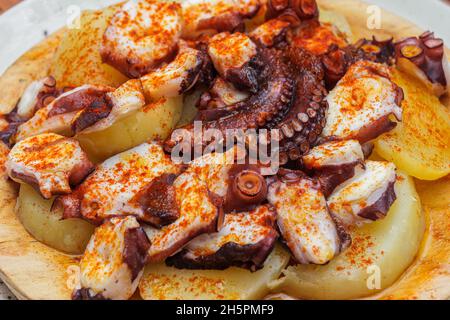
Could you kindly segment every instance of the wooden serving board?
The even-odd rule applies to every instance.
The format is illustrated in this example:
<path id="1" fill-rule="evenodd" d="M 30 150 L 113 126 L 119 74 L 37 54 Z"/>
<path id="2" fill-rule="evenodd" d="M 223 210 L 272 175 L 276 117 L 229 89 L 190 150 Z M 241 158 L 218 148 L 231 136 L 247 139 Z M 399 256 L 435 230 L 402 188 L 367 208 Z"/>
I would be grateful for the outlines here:
<path id="1" fill-rule="evenodd" d="M 70 266 L 77 266 L 77 259 L 54 250 L 33 239 L 25 230 L 14 213 L 14 209 L 17 192 L 13 184 L 6 179 L 2 166 L 7 153 L 6 148 L 0 147 L 0 205 L 0 277 L 19 299 L 69 299 L 71 294 L 70 283 Z M 450 229 L 450 214 L 448 194 L 450 194 L 450 181 L 448 177 L 436 182 L 421 182 L 417 183 L 427 221 L 427 229 L 422 250 L 418 255 L 416 261 L 392 287 L 373 298 L 392 299 L 445 299 L 449 297 L 450 261 L 450 241 L 448 233 Z M 8 96 L 0 101 L 1 109 L 9 109 L 16 104 L 27 84 L 34 79 L 42 76 L 50 66 L 52 53 L 59 43 L 60 35 L 55 34 L 20 58 L 0 79 L 0 99 L 4 94 Z M 385 36 L 392 35 L 397 38 L 419 34 L 423 31 L 411 23 L 388 12 L 382 11 L 381 28 L 377 30 L 370 30 L 367 26 L 367 4 L 356 0 L 318 0 L 322 8 L 343 14 L 349 21 L 355 39 L 374 35 Z"/>

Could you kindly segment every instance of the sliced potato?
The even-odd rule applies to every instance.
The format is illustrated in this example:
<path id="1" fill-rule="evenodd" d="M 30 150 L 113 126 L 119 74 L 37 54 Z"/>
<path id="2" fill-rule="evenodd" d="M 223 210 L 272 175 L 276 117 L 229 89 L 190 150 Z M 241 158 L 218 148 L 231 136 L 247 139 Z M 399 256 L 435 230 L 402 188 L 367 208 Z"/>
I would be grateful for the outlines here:
<path id="1" fill-rule="evenodd" d="M 416 192 L 412 178 L 403 173 L 400 173 L 395 187 L 397 199 L 385 219 L 355 229 L 351 231 L 353 242 L 350 248 L 326 265 L 321 266 L 311 265 L 304 265 L 290 266 L 283 271 L 284 276 L 274 284 L 277 292 L 283 292 L 296 297 L 307 299 L 346 299 L 359 298 L 374 294 L 382 289 L 390 286 L 405 270 L 412 262 L 420 246 L 425 224 L 421 209 L 420 200 Z"/>
<path id="2" fill-rule="evenodd" d="M 79 141 L 81 146 L 88 154 L 91 160 L 95 162 L 99 162 L 108 158 L 113 155 L 124 151 L 134 147 L 148 140 L 167 138 L 179 121 L 183 109 L 182 97 L 176 97 L 145 106 L 144 108 L 116 122 L 111 126 L 102 131 L 87 133 L 82 133 L 75 137 Z"/>
<path id="3" fill-rule="evenodd" d="M 279 277 L 283 268 L 287 265 L 290 255 L 280 246 L 276 246 L 274 250 L 269 256 L 263 269 L 253 273 L 245 269 L 237 268 L 229 268 L 223 271 L 215 270 L 182 270 L 166 266 L 164 263 L 147 266 L 139 288 L 142 299 L 149 300 L 201 300 L 234 299 L 238 300 L 247 299 L 259 299 L 264 297 L 269 291 L 269 283 Z"/>
<path id="4" fill-rule="evenodd" d="M 436 180 L 450 173 L 450 111 L 422 84 L 414 78 L 401 71 L 393 70 L 393 80 L 404 90 L 405 98 L 402 104 L 403 114 L 403 119 L 394 130 L 380 137 L 375 143 L 375 151 L 386 160 L 394 162 L 396 166 L 410 175 L 422 180 Z"/>
<path id="5" fill-rule="evenodd" d="M 84 220 L 78 219 L 72 219 L 62 220 L 62 212 L 58 211 L 50 211 L 54 199 L 44 200 L 31 186 L 21 183 L 19 195 L 17 200 L 16 211 L 19 218 L 26 230 L 37 240 L 55 249 L 71 254 L 82 254 L 94 230 L 94 226 Z"/>
<path id="6" fill-rule="evenodd" d="M 55 55 L 50 72 L 56 79 L 59 87 L 63 87 L 68 86 L 73 87 L 80 86 L 87 83 L 95 85 L 107 85 L 117 87 L 128 79 L 114 68 L 102 62 L 99 50 L 102 40 L 103 34 L 110 20 L 118 6 L 112 6 L 99 11 L 84 11 L 81 16 L 80 21 L 80 28 L 68 29 Z"/>

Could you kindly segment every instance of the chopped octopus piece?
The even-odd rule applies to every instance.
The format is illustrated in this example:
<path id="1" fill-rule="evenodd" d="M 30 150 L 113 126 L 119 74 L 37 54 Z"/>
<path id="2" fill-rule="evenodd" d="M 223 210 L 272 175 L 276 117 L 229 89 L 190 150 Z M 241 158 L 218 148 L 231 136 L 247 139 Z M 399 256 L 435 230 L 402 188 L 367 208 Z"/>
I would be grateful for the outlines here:
<path id="1" fill-rule="evenodd" d="M 153 217 L 148 215 L 148 211 L 142 204 L 142 191 L 156 178 L 164 174 L 178 174 L 180 169 L 177 165 L 173 164 L 160 145 L 152 142 L 144 144 L 110 158 L 98 166 L 97 170 L 86 179 L 72 194 L 57 198 L 57 205 L 64 207 L 64 218 L 81 217 L 94 223 L 100 224 L 104 220 L 119 215 L 124 216 L 131 215 L 136 216 L 138 220 L 151 223 Z"/>
<path id="2" fill-rule="evenodd" d="M 416 77 L 426 85 L 439 97 L 449 92 L 450 86 L 450 69 L 447 56 L 446 56 L 444 43 L 442 39 L 436 38 L 433 32 L 428 31 L 417 37 L 411 37 L 401 40 L 395 44 L 395 53 L 398 67 Z"/>
<path id="3" fill-rule="evenodd" d="M 190 240 L 204 233 L 211 233 L 219 230 L 223 220 L 223 215 L 220 207 L 221 203 L 213 193 L 208 190 L 206 183 L 199 178 L 197 174 L 189 170 L 177 177 L 173 184 L 175 191 L 177 207 L 179 211 L 179 218 L 174 222 L 159 229 L 149 226 L 145 226 L 144 228 L 152 244 L 149 250 L 148 258 L 149 262 L 159 262 L 174 254 L 184 247 Z"/>
<path id="4" fill-rule="evenodd" d="M 393 129 L 397 124 L 389 119 L 392 114 L 400 121 L 402 117 L 402 110 L 400 106 L 403 99 L 403 93 L 401 88 L 400 88 L 390 80 L 389 69 L 385 65 L 367 61 L 359 61 L 352 66 L 327 97 L 327 101 L 329 106 L 327 113 L 327 123 L 321 135 L 325 137 L 336 137 L 342 139 L 355 139 L 362 143 L 372 140 L 380 135 Z"/>
<path id="5" fill-rule="evenodd" d="M 82 130 L 83 133 L 87 133 L 104 130 L 109 127 L 117 121 L 144 107 L 146 103 L 142 86 L 140 80 L 132 79 L 123 84 L 115 90 L 106 94 L 108 100 L 112 106 L 111 110 L 106 118 L 100 120 L 93 125 Z"/>
<path id="6" fill-rule="evenodd" d="M 215 233 L 201 235 L 189 242 L 182 251 L 174 256 L 167 259 L 166 263 L 170 266 L 174 266 L 178 268 L 199 269 L 225 269 L 232 266 L 243 267 L 255 271 L 263 266 L 265 260 L 272 250 L 278 235 L 275 228 L 276 216 L 276 212 L 273 207 L 267 205 L 263 205 L 250 212 L 246 212 L 225 215 L 224 222 L 222 227 L 219 232 Z"/>
<path id="7" fill-rule="evenodd" d="M 35 111 L 45 106 L 49 103 L 56 98 L 57 92 L 56 85 L 56 81 L 53 77 L 49 76 L 37 81 L 33 81 L 25 90 L 17 106 L 17 115 L 23 120 L 28 120 L 34 115 Z"/>
<path id="8" fill-rule="evenodd" d="M 350 239 L 343 229 L 338 226 L 330 214 L 327 205 L 326 200 L 317 183 L 299 174 L 288 173 L 280 179 L 269 185 L 268 201 L 276 208 L 278 214 L 277 221 L 281 234 L 294 257 L 300 264 L 325 264 L 331 260 L 349 245 Z"/>
<path id="9" fill-rule="evenodd" d="M 122 300 L 129 299 L 134 293 L 142 276 L 150 243 L 144 231 L 133 216 L 113 218 L 107 221 L 95 230 L 95 232 L 87 246 L 86 250 L 80 262 L 80 287 L 74 291 L 72 298 L 76 300 L 106 299 L 117 300 Z"/>
<path id="10" fill-rule="evenodd" d="M 211 38 L 208 45 L 208 53 L 218 73 L 226 80 L 234 84 L 239 89 L 243 90 L 248 89 L 253 92 L 257 89 L 257 77 L 255 69 L 250 66 L 251 61 L 257 54 L 257 46 L 247 35 L 238 32 L 231 34 L 227 32 L 223 32 Z"/>
<path id="11" fill-rule="evenodd" d="M 171 55 L 176 51 L 182 28 L 180 4 L 173 2 L 168 2 L 153 0 L 130 0 L 125 3 L 112 19 L 104 34 L 102 46 L 100 51 L 103 61 L 113 66 L 126 75 L 131 78 L 137 78 L 142 76 L 158 66 L 163 62 L 170 59 Z"/>
<path id="12" fill-rule="evenodd" d="M 191 163 L 190 170 L 196 173 L 199 178 L 207 183 L 208 189 L 223 200 L 223 208 L 225 213 L 250 210 L 258 206 L 265 201 L 267 194 L 267 184 L 265 179 L 261 173 L 261 168 L 257 165 L 251 165 L 243 161 L 236 160 L 245 155 L 245 150 L 236 147 L 224 153 L 212 153 L 196 159 Z"/>
<path id="13" fill-rule="evenodd" d="M 364 164 L 364 154 L 361 146 L 357 140 L 345 140 L 343 141 L 333 141 L 325 143 L 314 148 L 306 155 L 303 158 L 303 163 L 306 168 L 314 171 L 315 177 L 319 180 L 323 193 L 327 198 L 337 186 L 347 180 L 353 177 L 358 166 L 363 168 Z"/>
<path id="14" fill-rule="evenodd" d="M 250 38 L 254 41 L 260 45 L 267 47 L 271 47 L 278 44 L 282 42 L 286 39 L 286 35 L 287 31 L 292 24 L 288 21 L 280 19 L 273 19 L 266 22 L 255 29 L 249 34 Z"/>
<path id="15" fill-rule="evenodd" d="M 73 124 L 76 123 L 76 127 L 80 126 L 84 120 L 89 123 L 92 123 L 93 119 L 99 120 L 98 115 L 86 120 L 86 114 L 82 111 L 86 109 L 94 110 L 98 108 L 109 110 L 110 108 L 109 103 L 106 98 L 106 93 L 113 91 L 113 88 L 99 86 L 85 85 L 67 92 L 61 95 L 45 107 L 38 110 L 31 119 L 19 126 L 16 137 L 16 141 L 20 141 L 27 137 L 48 132 L 61 132 L 73 130 Z M 109 113 L 107 114 L 102 116 L 106 117 Z"/>
<path id="16" fill-rule="evenodd" d="M 222 103 L 214 107 L 218 107 L 224 106 L 229 106 L 246 100 L 249 96 L 248 92 L 238 90 L 232 83 L 228 82 L 219 76 L 214 82 L 212 87 L 209 92 L 211 96 Z"/>
<path id="17" fill-rule="evenodd" d="M 186 92 L 192 88 L 200 78 L 201 72 L 206 58 L 203 52 L 190 47 L 184 42 L 180 41 L 180 48 L 175 60 L 168 64 L 146 75 L 141 78 L 142 85 L 147 99 L 151 101 L 157 101 L 161 98 L 169 98 L 178 96 Z"/>
<path id="18" fill-rule="evenodd" d="M 29 184 L 39 191 L 44 198 L 49 199 L 55 195 L 68 194 L 72 191 L 71 187 L 80 183 L 88 174 L 94 170 L 94 166 L 89 160 L 86 154 L 81 148 L 78 142 L 75 140 L 51 133 L 39 135 L 22 140 L 13 147 L 8 156 L 6 167 L 8 175 L 14 180 L 20 183 L 25 183 Z"/>
<path id="19" fill-rule="evenodd" d="M 262 0 L 187 0 L 182 2 L 183 30 L 183 37 L 193 39 L 197 38 L 200 34 L 209 34 L 227 31 L 231 32 L 236 31 L 241 31 L 245 28 L 244 23 L 244 19 L 253 17 L 258 11 L 262 3 Z"/>
<path id="20" fill-rule="evenodd" d="M 357 174 L 352 178 L 337 187 L 328 200 L 328 205 L 332 213 L 342 222 L 346 225 L 360 224 L 377 220 L 385 217 L 391 206 L 396 199 L 394 187 L 396 179 L 396 169 L 394 164 L 387 162 L 367 161 L 365 165 L 365 169 Z"/>

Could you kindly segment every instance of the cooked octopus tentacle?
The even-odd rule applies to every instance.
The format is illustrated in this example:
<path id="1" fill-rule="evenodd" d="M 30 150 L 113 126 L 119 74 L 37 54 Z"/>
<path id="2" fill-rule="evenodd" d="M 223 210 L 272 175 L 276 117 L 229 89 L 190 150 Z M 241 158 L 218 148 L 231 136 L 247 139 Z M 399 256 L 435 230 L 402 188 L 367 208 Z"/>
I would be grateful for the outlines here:
<path id="1" fill-rule="evenodd" d="M 223 153 L 212 153 L 196 159 L 191 162 L 190 169 L 196 173 L 200 179 L 207 183 L 208 189 L 222 199 L 224 213 L 252 210 L 266 200 L 267 192 L 267 183 L 261 173 L 261 166 L 248 164 L 247 159 L 240 159 L 241 155 L 246 157 L 246 151 L 237 146 Z"/>
<path id="2" fill-rule="evenodd" d="M 49 76 L 42 79 L 32 82 L 25 90 L 17 106 L 17 115 L 23 120 L 28 120 L 34 115 L 35 111 L 47 105 L 52 101 L 59 95 L 59 91 L 56 87 L 56 81 L 53 77 Z"/>
<path id="3" fill-rule="evenodd" d="M 364 170 L 360 170 L 355 176 L 338 186 L 328 199 L 328 205 L 332 213 L 343 223 L 347 226 L 355 224 L 359 225 L 365 223 L 378 220 L 385 217 L 396 198 L 394 187 L 396 180 L 396 169 L 394 164 L 386 162 L 367 161 Z"/>
<path id="4" fill-rule="evenodd" d="M 434 93 L 439 97 L 449 91 L 450 70 L 444 48 L 444 44 L 442 39 L 436 38 L 432 32 L 426 32 L 418 37 L 412 37 L 401 40 L 395 43 L 395 50 L 397 61 L 399 67 L 411 73 L 433 89 Z"/>
<path id="5" fill-rule="evenodd" d="M 348 246 L 349 242 L 348 234 L 344 237 L 329 212 L 325 198 L 320 189 L 320 185 L 302 174 L 301 172 L 284 172 L 278 180 L 272 183 L 269 187 L 268 201 L 276 208 L 278 214 L 277 221 L 281 234 L 283 238 L 297 262 L 303 264 L 324 264 L 328 262 Z"/>
<path id="6" fill-rule="evenodd" d="M 174 2 L 165 2 L 154 0 L 128 0 L 117 12 L 112 19 L 104 34 L 102 46 L 100 51 L 103 61 L 113 66 L 126 75 L 131 78 L 137 78 L 146 74 L 170 58 L 177 48 L 177 43 L 181 35 L 181 8 L 179 4 Z"/>
<path id="7" fill-rule="evenodd" d="M 291 10 L 285 10 L 284 13 L 276 18 L 269 20 L 258 27 L 252 31 L 249 35 L 253 41 L 255 41 L 258 45 L 266 47 L 273 47 L 278 45 L 286 41 L 286 35 L 289 28 L 295 27 L 300 24 L 300 20 L 295 13 Z"/>
<path id="8" fill-rule="evenodd" d="M 261 49 L 257 58 L 260 69 L 258 85 L 261 89 L 245 101 L 219 110 L 222 111 L 221 115 L 226 115 L 203 124 L 203 131 L 210 129 L 219 129 L 225 137 L 226 129 L 233 129 L 262 128 L 279 113 L 284 113 L 290 108 L 293 96 L 294 80 L 288 64 L 284 60 L 280 52 L 273 49 Z M 165 144 L 166 150 L 170 152 L 179 141 L 175 137 L 167 140 Z M 193 132 L 194 125 L 189 125 L 184 128 L 189 132 Z"/>
<path id="9" fill-rule="evenodd" d="M 145 106 L 146 102 L 142 86 L 140 80 L 132 79 L 123 84 L 115 90 L 106 94 L 106 99 L 111 105 L 111 109 L 105 117 L 99 116 L 98 114 L 94 117 L 90 114 L 89 109 L 85 109 L 84 117 L 90 117 L 92 121 L 83 121 L 83 113 L 78 114 L 77 119 L 79 123 L 78 127 L 79 128 L 73 131 L 87 133 L 104 130 L 109 127 L 117 121 L 124 118 L 133 112 L 140 109 Z"/>
<path id="10" fill-rule="evenodd" d="M 137 221 L 134 217 L 117 217 L 107 221 L 95 230 L 95 232 L 87 246 L 86 250 L 80 262 L 80 282 L 79 287 L 73 293 L 72 299 L 76 300 L 98 300 L 102 299 L 120 300 L 129 299 L 135 292 L 142 276 L 150 243 L 143 230 Z"/>
<path id="11" fill-rule="evenodd" d="M 94 166 L 89 160 L 86 154 L 81 148 L 78 142 L 75 140 L 51 133 L 39 135 L 22 140 L 13 147 L 9 154 L 5 165 L 8 175 L 15 181 L 29 184 L 39 191 L 44 198 L 49 199 L 55 195 L 67 194 L 71 193 L 71 186 L 75 186 L 80 183 L 86 176 L 94 170 Z"/>
<path id="12" fill-rule="evenodd" d="M 182 2 L 183 31 L 183 38 L 192 39 L 198 38 L 202 34 L 211 34 L 219 32 L 225 32 L 244 31 L 245 28 L 244 23 L 245 19 L 250 18 L 256 15 L 262 3 L 262 0 L 231 0 L 227 1 L 219 0 L 187 0 Z"/>
<path id="13" fill-rule="evenodd" d="M 312 171 L 320 183 L 322 191 L 327 198 L 338 185 L 353 177 L 358 167 L 363 169 L 364 165 L 364 154 L 361 146 L 357 140 L 348 140 L 344 141 L 333 141 L 322 144 L 314 148 L 302 158 L 304 167 Z"/>
<path id="14" fill-rule="evenodd" d="M 368 61 L 359 61 L 352 66 L 345 75 L 327 97 L 329 108 L 327 114 L 327 122 L 322 134 L 325 137 L 336 137 L 342 139 L 356 139 L 361 143 L 365 143 L 394 128 L 397 124 L 389 119 L 392 114 L 400 121 L 402 117 L 402 110 L 400 106 L 403 99 L 403 93 L 401 88 L 391 81 L 390 76 L 389 69 L 384 65 Z"/>
<path id="15" fill-rule="evenodd" d="M 179 211 L 179 218 L 172 223 L 161 228 L 157 228 L 149 226 L 144 227 L 146 233 L 152 244 L 148 253 L 148 262 L 159 262 L 174 254 L 184 247 L 190 240 L 204 233 L 210 233 L 219 231 L 223 221 L 223 214 L 221 208 L 221 202 L 216 195 L 209 191 L 205 182 L 201 180 L 195 172 L 188 170 L 177 177 L 173 183 L 176 204 Z"/>
<path id="16" fill-rule="evenodd" d="M 318 6 L 315 0 L 269 0 L 267 4 L 267 12 L 266 17 L 270 19 L 278 16 L 288 9 L 292 9 L 301 20 L 316 19 L 319 15 L 319 11 Z"/>
<path id="17" fill-rule="evenodd" d="M 316 58 L 301 48 L 288 48 L 284 52 L 292 67 L 293 73 L 297 74 L 294 100 L 292 106 L 286 114 L 279 113 L 268 125 L 269 128 L 274 128 L 279 129 L 282 136 L 280 143 L 280 163 L 284 164 L 289 160 L 297 160 L 311 148 L 316 142 L 321 133 L 325 123 L 325 114 L 327 105 L 324 99 L 327 92 L 323 83 L 323 70 L 319 59 Z"/>
<path id="18" fill-rule="evenodd" d="M 45 107 L 38 110 L 33 117 L 26 122 L 20 125 L 17 130 L 16 141 L 20 141 L 27 137 L 42 133 L 51 132 L 61 132 L 71 130 L 72 123 L 79 115 L 82 110 L 89 108 L 104 108 L 109 111 L 111 107 L 106 98 L 106 93 L 113 91 L 113 88 L 98 86 L 85 85 L 69 91 L 61 95 Z M 108 115 L 103 114 L 104 118 Z"/>
<path id="19" fill-rule="evenodd" d="M 276 218 L 276 212 L 273 207 L 267 205 L 263 205 L 249 212 L 244 212 L 225 215 L 224 222 L 222 227 L 219 232 L 208 234 L 204 234 L 191 240 L 181 252 L 172 257 L 169 257 L 165 262 L 170 266 L 174 266 L 178 268 L 199 269 L 225 269 L 232 266 L 247 268 L 253 271 L 262 268 L 264 262 L 275 244 L 278 234 L 275 228 Z"/>
<path id="20" fill-rule="evenodd" d="M 112 157 L 101 164 L 73 193 L 56 199 L 56 206 L 62 206 L 64 218 L 80 217 L 99 225 L 104 220 L 118 215 L 123 216 L 134 215 L 141 221 L 152 223 L 154 217 L 143 205 L 141 193 L 154 179 L 164 174 L 179 174 L 180 167 L 172 163 L 169 156 L 165 155 L 162 148 L 159 144 L 153 142 L 143 144 L 130 150 Z"/>
<path id="21" fill-rule="evenodd" d="M 254 59 L 257 54 L 257 46 L 248 36 L 242 33 L 231 33 L 225 32 L 216 35 L 209 40 L 208 47 L 208 53 L 218 73 L 226 80 L 230 82 L 240 90 L 248 90 L 255 93 L 258 90 L 257 71 L 252 65 L 252 59 Z"/>
<path id="22" fill-rule="evenodd" d="M 245 101 L 249 97 L 249 93 L 245 91 L 238 90 L 234 85 L 220 77 L 217 77 L 214 81 L 209 91 L 202 94 L 198 103 L 198 107 L 199 111 L 197 118 L 201 120 L 206 120 L 217 119 L 216 113 L 219 112 L 223 108 Z"/>
<path id="23" fill-rule="evenodd" d="M 180 41 L 180 48 L 176 57 L 172 62 L 147 74 L 140 79 L 145 93 L 146 98 L 150 101 L 157 101 L 161 98 L 169 98 L 181 95 L 191 89 L 197 82 L 200 78 L 202 69 L 207 58 L 202 51 L 189 47 L 187 43 L 183 41 Z"/>

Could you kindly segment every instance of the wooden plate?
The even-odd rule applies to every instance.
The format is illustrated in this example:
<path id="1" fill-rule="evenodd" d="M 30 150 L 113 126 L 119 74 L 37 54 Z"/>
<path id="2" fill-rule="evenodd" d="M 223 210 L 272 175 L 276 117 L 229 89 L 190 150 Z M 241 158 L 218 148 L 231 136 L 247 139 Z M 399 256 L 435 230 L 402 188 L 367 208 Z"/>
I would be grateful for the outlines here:
<path id="1" fill-rule="evenodd" d="M 54 250 L 33 239 L 25 230 L 14 213 L 14 209 L 17 192 L 13 184 L 6 179 L 3 166 L 8 150 L 0 144 L 0 276 L 16 296 L 21 299 L 70 299 L 71 291 L 71 283 L 73 275 L 71 266 L 77 266 L 77 259 Z M 433 182 L 417 181 L 416 185 L 420 194 L 427 223 L 427 228 L 422 247 L 415 261 L 394 285 L 372 298 L 383 299 L 448 299 L 450 295 L 450 198 L 450 177 Z M 0 114 L 8 112 L 13 109 L 28 83 L 45 75 L 51 63 L 51 58 L 61 38 L 62 32 L 58 32 L 28 52 L 12 65 L 0 79 Z M 349 21 L 355 38 L 370 37 L 374 34 L 379 35 L 392 35 L 397 38 L 419 34 L 423 31 L 406 20 L 384 11 L 382 13 L 382 23 L 380 31 L 367 29 L 367 4 L 356 0 L 318 0 L 322 8 L 343 14 Z M 450 52 L 447 48 L 448 57 Z"/>

